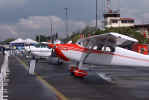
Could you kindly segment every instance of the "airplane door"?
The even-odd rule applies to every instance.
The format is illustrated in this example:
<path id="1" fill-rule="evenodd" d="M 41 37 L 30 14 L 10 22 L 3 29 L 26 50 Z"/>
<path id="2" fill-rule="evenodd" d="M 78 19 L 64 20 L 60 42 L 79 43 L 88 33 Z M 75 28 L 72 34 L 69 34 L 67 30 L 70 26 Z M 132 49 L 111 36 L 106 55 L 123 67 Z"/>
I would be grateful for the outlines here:
<path id="1" fill-rule="evenodd" d="M 86 63 L 89 63 L 97 65 L 110 65 L 112 61 L 113 55 L 112 56 L 113 52 L 114 54 L 115 48 L 111 46 L 105 46 L 107 47 L 102 47 L 100 50 L 97 46 L 96 50 L 92 50 L 95 52 L 90 53 L 86 59 Z"/>

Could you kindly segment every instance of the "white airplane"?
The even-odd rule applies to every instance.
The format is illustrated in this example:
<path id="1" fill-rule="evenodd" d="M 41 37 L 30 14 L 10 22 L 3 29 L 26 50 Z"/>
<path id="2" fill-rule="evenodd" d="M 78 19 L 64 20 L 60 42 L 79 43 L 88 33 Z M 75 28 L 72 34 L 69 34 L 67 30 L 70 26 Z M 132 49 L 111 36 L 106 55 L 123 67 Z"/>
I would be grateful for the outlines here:
<path id="1" fill-rule="evenodd" d="M 53 49 L 47 46 L 49 45 L 42 43 L 38 43 L 40 44 L 36 44 L 35 46 L 27 46 L 25 47 L 26 53 L 30 53 L 28 54 L 30 55 L 36 59 L 45 58 L 49 58 L 47 57 L 51 56 L 52 50 Z"/>
<path id="2" fill-rule="evenodd" d="M 112 32 L 111 33 L 107 33 L 105 34 L 92 36 L 84 39 L 80 39 L 76 44 L 59 44 L 53 45 L 55 44 L 49 44 L 49 47 L 54 48 L 55 48 L 56 53 L 59 57 L 65 61 L 75 61 L 79 63 L 75 66 L 71 66 L 70 71 L 73 75 L 79 77 L 83 77 L 88 75 L 87 71 L 84 69 L 86 69 L 83 65 L 84 63 L 92 65 L 96 65 L 97 67 L 104 66 L 121 66 L 126 67 L 124 66 L 137 67 L 149 67 L 149 55 L 142 54 L 138 52 L 135 51 L 137 51 L 135 45 L 136 43 L 137 45 L 138 40 L 135 39 L 124 35 Z M 102 78 L 106 79 L 106 77 L 102 74 L 99 73 L 98 75 Z M 91 68 L 93 66 L 88 66 L 88 68 Z M 144 52 L 148 52 L 146 51 L 141 51 Z"/>
<path id="3" fill-rule="evenodd" d="M 48 46 L 49 42 L 42 42 L 38 44 L 37 44 L 33 46 L 34 45 L 30 46 L 25 46 L 26 55 L 29 56 L 31 56 L 35 58 L 36 59 L 44 58 L 48 58 L 50 56 L 55 56 L 54 51 L 55 50 L 51 50 L 53 49 Z M 52 42 L 54 42 L 54 44 L 59 44 L 62 42 L 60 40 L 56 40 Z"/>

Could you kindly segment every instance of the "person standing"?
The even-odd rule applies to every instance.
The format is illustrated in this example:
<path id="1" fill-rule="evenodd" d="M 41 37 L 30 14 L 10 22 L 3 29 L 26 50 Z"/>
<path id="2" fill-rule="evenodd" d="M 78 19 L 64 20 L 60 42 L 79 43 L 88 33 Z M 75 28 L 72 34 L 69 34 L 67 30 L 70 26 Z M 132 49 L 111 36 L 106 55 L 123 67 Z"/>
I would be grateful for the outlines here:
<path id="1" fill-rule="evenodd" d="M 5 55 L 5 49 L 6 48 L 2 47 L 2 54 Z"/>

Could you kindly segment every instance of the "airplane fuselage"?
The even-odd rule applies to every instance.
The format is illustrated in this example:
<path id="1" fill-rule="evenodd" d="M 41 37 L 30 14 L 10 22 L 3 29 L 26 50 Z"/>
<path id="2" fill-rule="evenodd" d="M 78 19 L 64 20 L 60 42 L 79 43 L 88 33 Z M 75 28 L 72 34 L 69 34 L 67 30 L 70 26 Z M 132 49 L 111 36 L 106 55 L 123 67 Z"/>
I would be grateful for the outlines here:
<path id="1" fill-rule="evenodd" d="M 52 49 L 46 48 L 37 48 L 33 46 L 29 47 L 31 48 L 27 48 L 28 52 L 29 52 L 34 56 L 38 58 L 46 58 L 50 56 L 51 56 Z"/>
<path id="2" fill-rule="evenodd" d="M 133 66 L 135 67 L 140 66 L 145 67 L 149 67 L 149 55 L 146 55 L 142 54 L 129 50 L 119 47 L 115 47 L 115 51 L 113 52 L 97 50 L 91 50 L 87 48 L 85 48 L 79 45 L 75 44 L 57 44 L 56 47 L 56 51 L 59 56 L 66 61 L 72 60 L 74 61 L 78 61 L 78 63 L 81 59 L 82 55 L 87 55 L 89 52 L 89 54 L 85 61 L 87 63 L 97 65 L 109 65 L 126 66 Z"/>

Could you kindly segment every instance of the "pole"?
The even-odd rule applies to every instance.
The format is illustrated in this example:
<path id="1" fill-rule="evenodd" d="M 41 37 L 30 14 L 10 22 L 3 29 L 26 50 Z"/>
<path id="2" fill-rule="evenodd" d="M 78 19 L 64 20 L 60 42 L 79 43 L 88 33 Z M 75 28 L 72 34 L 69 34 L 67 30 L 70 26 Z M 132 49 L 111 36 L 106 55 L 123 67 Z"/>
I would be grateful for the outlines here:
<path id="1" fill-rule="evenodd" d="M 97 14 L 98 6 L 98 0 L 96 0 L 96 31 L 98 27 L 98 21 L 97 23 L 98 19 L 98 12 Z"/>
<path id="2" fill-rule="evenodd" d="M 41 42 L 40 39 L 40 34 L 39 37 L 39 44 Z"/>
<path id="3" fill-rule="evenodd" d="M 65 13 L 66 17 L 65 24 L 65 32 L 68 38 L 69 34 L 68 36 L 68 8 L 64 8 L 64 9 L 66 12 Z"/>
<path id="4" fill-rule="evenodd" d="M 51 23 L 51 42 L 54 43 L 53 34 L 53 25 Z"/>

